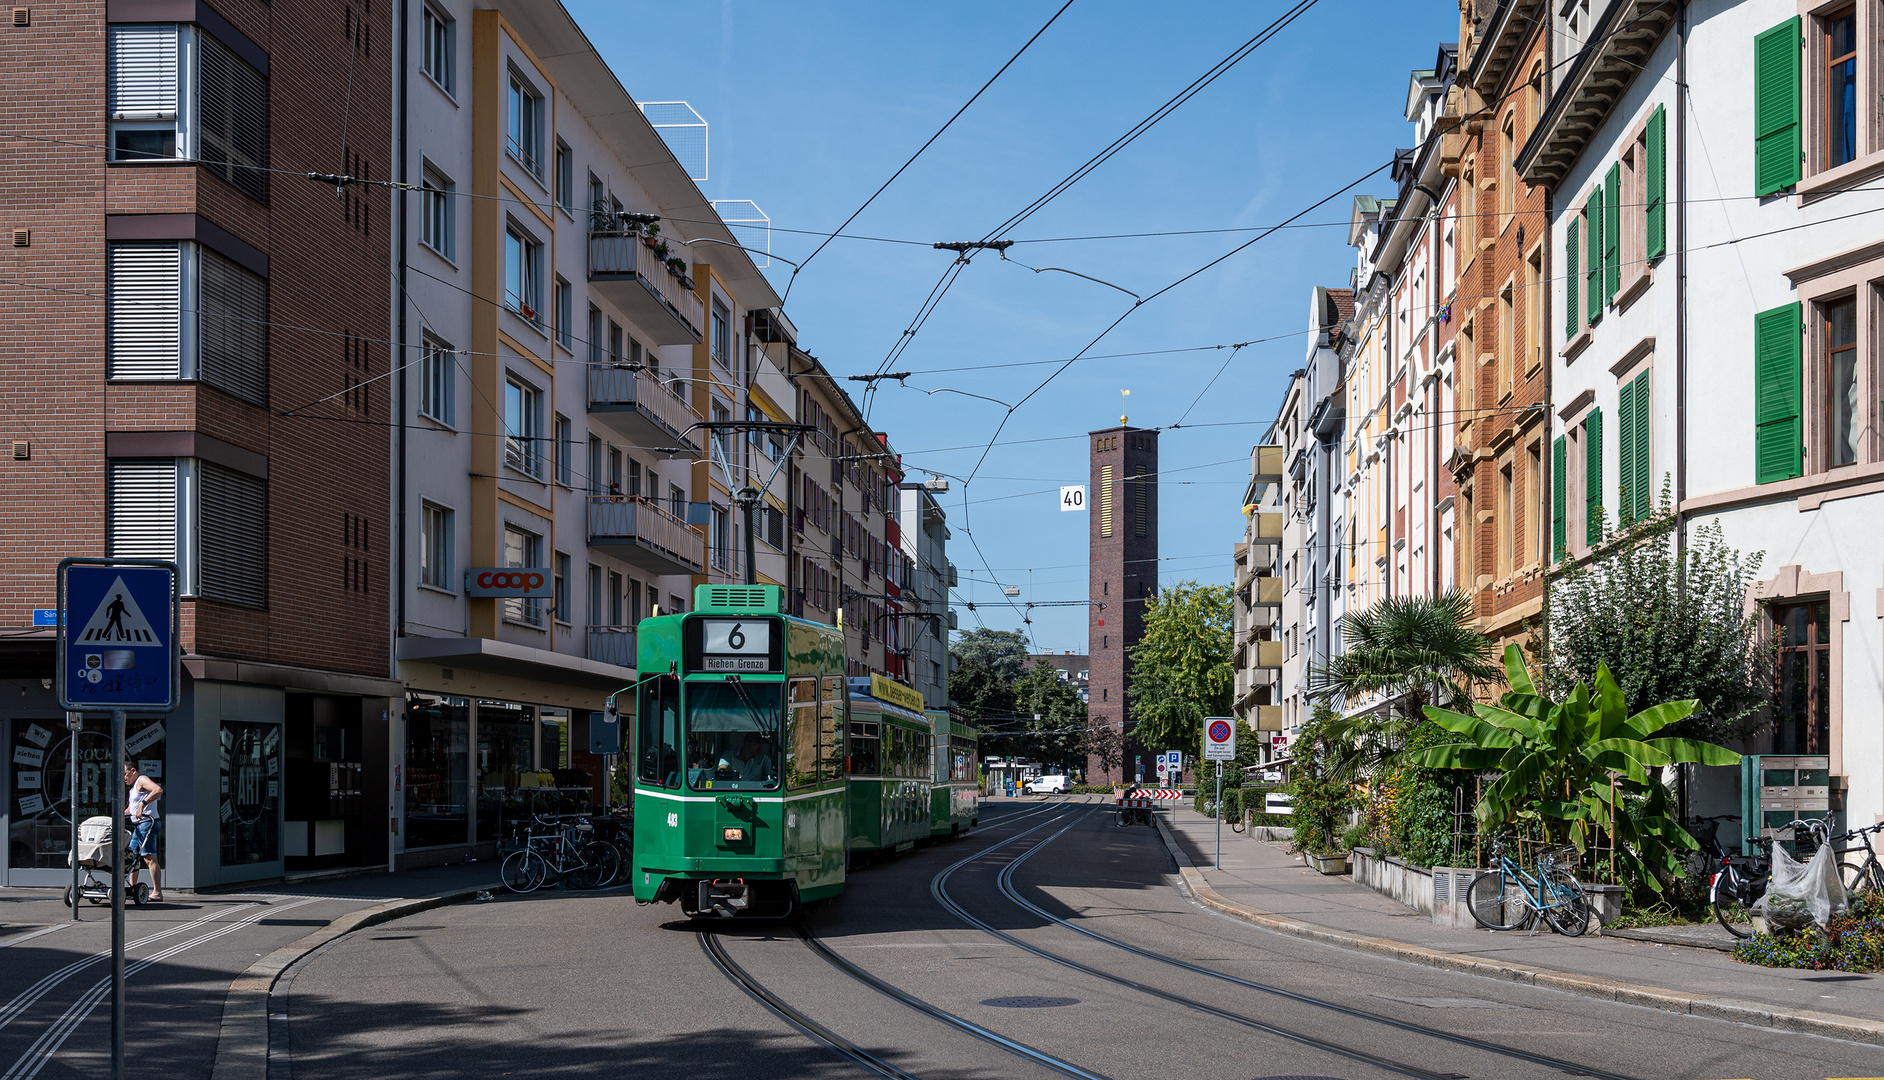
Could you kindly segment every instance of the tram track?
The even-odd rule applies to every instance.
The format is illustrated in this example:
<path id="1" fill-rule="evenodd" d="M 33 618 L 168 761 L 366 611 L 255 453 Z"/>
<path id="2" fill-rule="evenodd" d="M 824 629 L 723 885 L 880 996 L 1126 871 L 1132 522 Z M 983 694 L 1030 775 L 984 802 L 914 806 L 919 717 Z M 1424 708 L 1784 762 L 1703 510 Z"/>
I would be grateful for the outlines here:
<path id="1" fill-rule="evenodd" d="M 1100 934 L 1054 915 L 1023 897 L 1011 881 L 1014 869 L 1092 815 L 1090 808 L 1073 813 L 1074 819 L 1009 862 L 996 877 L 999 891 L 1006 899 L 1031 914 L 1113 948 L 1184 971 L 1359 1020 L 1575 1075 L 1611 1080 L 1640 1079 L 1403 1020 L 1217 971 Z M 947 883 L 956 872 L 1060 820 L 1056 818 L 948 865 L 931 880 L 931 894 L 945 909 L 973 927 L 1033 955 L 1090 976 L 1242 1026 L 1418 1080 L 1450 1080 L 1460 1074 L 1435 1071 L 1407 1061 L 1376 1054 L 1289 1027 L 1259 1019 L 1104 970 L 1024 940 L 971 914 L 948 892 Z"/>

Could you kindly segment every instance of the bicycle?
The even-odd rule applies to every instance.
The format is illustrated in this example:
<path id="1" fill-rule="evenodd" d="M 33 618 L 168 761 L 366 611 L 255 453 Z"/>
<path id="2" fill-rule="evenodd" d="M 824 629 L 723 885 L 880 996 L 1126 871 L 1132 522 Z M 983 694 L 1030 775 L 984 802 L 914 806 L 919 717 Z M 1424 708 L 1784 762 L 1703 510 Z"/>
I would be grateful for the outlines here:
<path id="1" fill-rule="evenodd" d="M 1872 889 L 1884 891 L 1884 864 L 1880 864 L 1874 843 L 1865 839 L 1871 834 L 1884 832 L 1884 822 L 1849 831 L 1835 838 L 1833 842 L 1859 841 L 1858 847 L 1838 849 L 1840 879 L 1849 895 Z M 1853 862 L 1843 857 L 1854 854 L 1861 848 L 1865 858 L 1860 862 Z"/>
<path id="2" fill-rule="evenodd" d="M 1585 890 L 1568 869 L 1579 862 L 1582 854 L 1573 847 L 1546 852 L 1539 857 L 1536 876 L 1528 875 L 1515 861 L 1504 855 L 1504 839 L 1501 835 L 1492 841 L 1492 867 L 1476 875 L 1467 890 L 1468 909 L 1479 924 L 1491 930 L 1515 930 L 1531 924 L 1540 913 L 1552 927 L 1566 936 L 1579 936 L 1586 931 L 1593 909 Z"/>
<path id="3" fill-rule="evenodd" d="M 1746 842 L 1759 849 L 1757 854 L 1749 856 L 1728 853 L 1714 841 L 1710 849 L 1718 854 L 1718 867 L 1710 882 L 1710 906 L 1718 923 L 1736 938 L 1749 938 L 1753 933 L 1750 910 L 1767 890 L 1772 864 L 1771 850 L 1774 836 L 1749 837 Z M 1782 827 L 1786 829 L 1804 828 L 1808 840 L 1820 838 L 1828 830 L 1823 820 L 1795 820 Z"/>
<path id="4" fill-rule="evenodd" d="M 501 879 L 512 892 L 527 893 L 558 880 L 568 888 L 582 890 L 595 889 L 623 874 L 621 854 L 613 845 L 593 838 L 594 827 L 585 821 L 566 826 L 536 815 L 532 821 L 551 830 L 543 835 L 531 829 L 524 848 L 507 856 L 500 872 Z"/>

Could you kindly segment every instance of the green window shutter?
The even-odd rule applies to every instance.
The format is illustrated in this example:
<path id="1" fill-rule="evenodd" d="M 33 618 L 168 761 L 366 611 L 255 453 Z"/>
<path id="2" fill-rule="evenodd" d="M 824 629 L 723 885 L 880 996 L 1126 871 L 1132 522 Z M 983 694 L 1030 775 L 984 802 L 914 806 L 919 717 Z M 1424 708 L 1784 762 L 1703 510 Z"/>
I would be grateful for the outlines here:
<path id="1" fill-rule="evenodd" d="M 1580 222 L 1573 213 L 1566 229 L 1566 264 L 1565 285 L 1566 339 L 1575 337 L 1581 328 L 1581 312 L 1578 304 L 1579 230 Z"/>
<path id="2" fill-rule="evenodd" d="M 1634 490 L 1634 452 L 1636 437 L 1635 383 L 1630 383 L 1621 387 L 1619 394 L 1618 423 L 1618 497 L 1617 509 L 1619 526 L 1633 522 Z"/>
<path id="3" fill-rule="evenodd" d="M 1633 423 L 1634 445 L 1631 457 L 1632 477 L 1632 513 L 1637 520 L 1647 517 L 1653 510 L 1651 454 L 1652 442 L 1651 384 L 1649 372 L 1645 372 L 1633 381 L 1633 406 L 1636 414 Z"/>
<path id="4" fill-rule="evenodd" d="M 1604 301 L 1612 301 L 1621 284 L 1620 243 L 1622 201 L 1620 163 L 1612 165 L 1607 175 L 1605 187 L 1605 216 L 1603 229 L 1604 247 Z"/>
<path id="5" fill-rule="evenodd" d="M 1586 322 L 1593 327 L 1602 317 L 1602 273 L 1604 252 L 1603 243 L 1603 195 L 1600 185 L 1590 196 L 1585 205 L 1584 226 L 1587 231 L 1585 253 Z"/>
<path id="6" fill-rule="evenodd" d="M 1786 189 L 1800 181 L 1803 155 L 1801 136 L 1801 20 L 1797 15 L 1756 36 L 1754 46 L 1754 77 L 1755 195 L 1766 196 Z"/>
<path id="7" fill-rule="evenodd" d="M 1567 470 L 1565 437 L 1560 436 L 1554 439 L 1552 453 L 1552 550 L 1550 554 L 1551 562 L 1559 558 L 1567 547 L 1566 524 L 1566 488 Z"/>
<path id="8" fill-rule="evenodd" d="M 1802 474 L 1802 447 L 1801 428 L 1802 306 L 1796 302 L 1756 314 L 1754 347 L 1756 484 L 1795 478 Z"/>
<path id="9" fill-rule="evenodd" d="M 1650 262 L 1666 255 L 1665 150 L 1665 109 L 1658 105 L 1651 115 L 1646 128 L 1645 178 L 1646 204 L 1645 211 L 1646 235 L 1645 256 Z"/>
<path id="10" fill-rule="evenodd" d="M 1585 522 L 1586 542 L 1593 545 L 1602 540 L 1602 413 L 1598 408 L 1591 410 L 1584 422 L 1584 443 L 1586 482 L 1586 511 Z"/>

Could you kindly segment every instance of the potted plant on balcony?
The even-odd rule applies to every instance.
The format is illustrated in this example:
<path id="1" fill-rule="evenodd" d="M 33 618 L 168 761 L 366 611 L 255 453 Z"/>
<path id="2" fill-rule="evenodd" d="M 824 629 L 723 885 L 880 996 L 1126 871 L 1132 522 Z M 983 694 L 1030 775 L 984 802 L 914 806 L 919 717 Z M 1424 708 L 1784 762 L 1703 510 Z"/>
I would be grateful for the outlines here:
<path id="1" fill-rule="evenodd" d="M 661 258 L 665 258 L 664 242 L 658 240 L 660 226 L 658 222 L 648 222 L 645 226 L 643 232 L 643 241 L 646 246 L 656 251 Z"/>
<path id="2" fill-rule="evenodd" d="M 688 267 L 685 260 L 677 256 L 666 258 L 665 264 L 671 275 L 677 278 L 683 278 L 687 276 Z"/>

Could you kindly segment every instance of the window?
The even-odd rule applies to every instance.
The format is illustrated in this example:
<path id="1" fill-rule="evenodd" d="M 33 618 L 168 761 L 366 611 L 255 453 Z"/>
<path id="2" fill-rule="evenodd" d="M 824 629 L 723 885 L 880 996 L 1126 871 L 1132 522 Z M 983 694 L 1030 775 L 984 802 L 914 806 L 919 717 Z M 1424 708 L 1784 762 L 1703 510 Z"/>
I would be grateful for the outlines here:
<path id="1" fill-rule="evenodd" d="M 600 310 L 591 304 L 588 309 L 587 333 L 589 364 L 598 365 L 603 361 L 603 316 Z"/>
<path id="2" fill-rule="evenodd" d="M 543 147 L 543 98 L 514 72 L 509 79 L 507 149 L 513 158 L 530 173 L 538 178 L 542 177 Z"/>
<path id="3" fill-rule="evenodd" d="M 505 303 L 515 312 L 540 327 L 543 307 L 541 292 L 543 269 L 543 253 L 542 244 L 513 227 L 506 230 L 505 251 Z"/>
<path id="4" fill-rule="evenodd" d="M 422 338 L 422 355 L 420 369 L 421 395 L 420 414 L 451 427 L 454 422 L 455 350 L 447 343 L 428 334 Z"/>
<path id="5" fill-rule="evenodd" d="M 1523 305 L 1525 313 L 1525 341 L 1524 352 L 1527 362 L 1524 370 L 1527 375 L 1540 369 L 1544 363 L 1547 337 L 1544 328 L 1544 303 L 1543 248 L 1540 244 L 1531 253 L 1525 264 Z"/>
<path id="6" fill-rule="evenodd" d="M 422 69 L 426 76 L 448 94 L 455 94 L 455 20 L 428 4 L 423 7 L 423 44 Z"/>
<path id="7" fill-rule="evenodd" d="M 715 298 L 712 304 L 710 343 L 712 359 L 724 368 L 729 367 L 731 363 L 730 315 L 725 305 Z"/>
<path id="8" fill-rule="evenodd" d="M 569 593 L 570 555 L 557 551 L 554 556 L 553 571 L 553 610 L 555 621 L 565 625 L 571 623 L 570 612 Z"/>
<path id="9" fill-rule="evenodd" d="M 422 180 L 422 203 L 423 207 L 422 242 L 447 259 L 455 259 L 454 219 L 455 185 L 431 168 L 425 168 Z"/>
<path id="10" fill-rule="evenodd" d="M 1822 167 L 1828 169 L 1855 160 L 1858 155 L 1858 114 L 1857 93 L 1858 21 L 1855 7 L 1848 7 L 1820 18 L 1823 96 L 1823 109 L 1821 127 Z"/>
<path id="11" fill-rule="evenodd" d="M 608 326 L 608 359 L 611 364 L 621 364 L 624 360 L 623 352 L 625 336 L 620 325 L 610 320 Z"/>
<path id="12" fill-rule="evenodd" d="M 1527 558 L 1541 564 L 1547 562 L 1550 541 L 1547 512 L 1543 501 L 1544 489 L 1544 474 L 1541 443 L 1532 442 L 1527 449 L 1525 476 L 1526 533 L 1518 545 L 1519 551 L 1516 557 L 1521 565 Z"/>
<path id="13" fill-rule="evenodd" d="M 112 158 L 119 161 L 193 159 L 259 202 L 267 199 L 267 78 L 213 36 L 194 27 L 162 24 L 110 25 L 108 32 L 108 102 Z"/>
<path id="14" fill-rule="evenodd" d="M 731 414 L 729 409 L 715 400 L 710 409 L 714 427 L 711 434 L 719 462 L 725 468 L 730 469 L 732 458 L 730 444 L 730 430 L 723 425 L 731 424 Z"/>
<path id="15" fill-rule="evenodd" d="M 1828 469 L 1857 463 L 1860 434 L 1857 393 L 1857 301 L 1854 295 L 1819 304 L 1823 356 L 1820 382 L 1823 467 Z"/>
<path id="16" fill-rule="evenodd" d="M 176 560 L 182 572 L 181 591 L 189 595 L 260 608 L 267 603 L 267 505 L 265 481 L 215 464 L 194 459 L 118 460 L 107 463 L 107 552 L 113 558 L 159 558 Z"/>
<path id="17" fill-rule="evenodd" d="M 1773 606 L 1768 609 L 1774 623 L 1777 651 L 1776 655 L 1773 754 L 1826 754 L 1830 753 L 1831 655 L 1830 603 L 1824 599 L 1803 603 Z"/>
<path id="18" fill-rule="evenodd" d="M 564 349 L 573 351 L 573 286 L 558 274 L 555 286 L 555 314 L 554 318 L 557 344 Z"/>
<path id="19" fill-rule="evenodd" d="M 1515 527 L 1515 510 L 1513 466 L 1506 463 L 1499 471 L 1498 478 L 1495 530 L 1497 549 L 1497 574 L 1501 579 L 1511 575 L 1516 558 L 1522 557 L 1516 547 L 1521 538 Z"/>
<path id="20" fill-rule="evenodd" d="M 687 521 L 687 499 L 683 489 L 678 486 L 670 485 L 669 492 L 669 508 L 672 516 L 683 521 Z"/>
<path id="21" fill-rule="evenodd" d="M 455 591 L 453 580 L 453 511 L 425 501 L 421 509 L 421 584 L 449 591 Z"/>
<path id="22" fill-rule="evenodd" d="M 1651 458 L 1653 435 L 1653 415 L 1651 409 L 1651 375 L 1646 371 L 1620 387 L 1618 415 L 1618 517 L 1624 524 L 1645 518 L 1653 512 L 1654 497 Z"/>
<path id="23" fill-rule="evenodd" d="M 1594 546 L 1601 542 L 1603 525 L 1602 485 L 1603 481 L 1602 456 L 1603 417 L 1600 409 L 1592 407 L 1581 423 L 1579 440 L 1583 463 L 1583 533 L 1585 546 Z"/>
<path id="24" fill-rule="evenodd" d="M 1500 217 L 1497 227 L 1500 232 L 1508 224 L 1515 207 L 1515 164 L 1516 150 L 1515 129 L 1516 125 L 1515 110 L 1506 112 L 1500 132 L 1501 163 L 1510 179 L 1497 183 L 1498 210 Z"/>
<path id="25" fill-rule="evenodd" d="M 573 486 L 573 458 L 575 451 L 572 421 L 567 417 L 557 414 L 554 421 L 555 478 L 557 483 L 566 487 Z"/>
<path id="26" fill-rule="evenodd" d="M 568 145 L 559 139 L 557 143 L 555 165 L 555 194 L 557 205 L 567 212 L 571 212 L 572 208 L 574 181 L 573 153 Z"/>
<path id="27" fill-rule="evenodd" d="M 1499 401 L 1509 395 L 1513 388 L 1513 370 L 1517 345 L 1514 335 L 1514 300 L 1512 283 L 1508 281 L 1498 296 L 1498 339 L 1495 350 L 1496 362 L 1495 366 L 1496 390 Z"/>
<path id="28" fill-rule="evenodd" d="M 507 524 L 504 529 L 504 567 L 542 569 L 542 538 L 538 535 Z M 524 597 L 503 598 L 504 618 L 540 628 L 543 621 L 543 605 L 540 598 Z"/>
<path id="29" fill-rule="evenodd" d="M 608 449 L 608 469 L 607 476 L 609 491 L 611 495 L 619 495 L 623 493 L 623 455 L 620 449 L 611 445 Z"/>
<path id="30" fill-rule="evenodd" d="M 542 392 L 533 386 L 511 379 L 506 382 L 505 399 L 505 464 L 538 479 L 542 476 L 541 431 L 542 407 Z"/>
<path id="31" fill-rule="evenodd" d="M 710 530 L 711 534 L 710 539 L 715 567 L 720 570 L 730 572 L 732 565 L 732 545 L 730 515 L 725 507 L 716 504 L 711 508 Z"/>
<path id="32" fill-rule="evenodd" d="M 257 404 L 267 403 L 268 317 L 266 280 L 213 250 L 188 242 L 114 243 L 107 246 L 107 377 L 143 380 L 197 379 Z"/>

